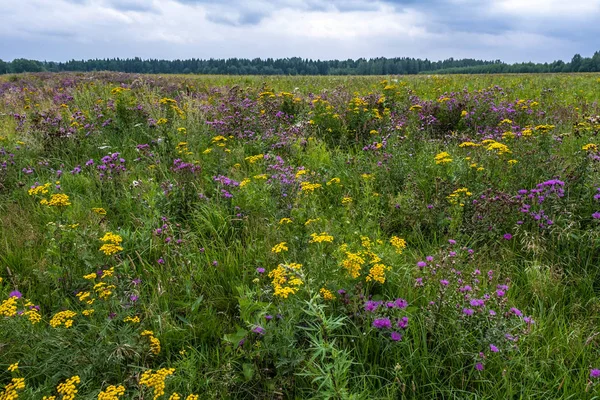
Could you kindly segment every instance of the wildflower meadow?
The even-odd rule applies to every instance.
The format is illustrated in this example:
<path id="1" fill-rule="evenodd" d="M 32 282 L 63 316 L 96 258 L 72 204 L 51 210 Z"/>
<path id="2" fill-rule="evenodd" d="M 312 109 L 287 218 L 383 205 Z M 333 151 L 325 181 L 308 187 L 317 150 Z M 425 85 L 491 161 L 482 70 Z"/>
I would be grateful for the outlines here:
<path id="1" fill-rule="evenodd" d="M 139 75 L 120 73 L 40 73 L 1 76 L 0 82 L 0 399 L 343 399 L 600 399 L 600 76 L 595 74 L 294 77 Z"/>

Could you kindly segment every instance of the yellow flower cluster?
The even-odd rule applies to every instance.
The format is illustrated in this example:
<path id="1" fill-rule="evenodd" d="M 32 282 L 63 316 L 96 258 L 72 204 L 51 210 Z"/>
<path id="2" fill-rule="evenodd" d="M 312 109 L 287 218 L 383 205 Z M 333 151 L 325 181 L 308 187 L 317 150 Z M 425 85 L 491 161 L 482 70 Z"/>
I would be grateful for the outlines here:
<path id="1" fill-rule="evenodd" d="M 51 195 L 50 200 L 44 199 L 41 200 L 39 204 L 46 205 L 49 207 L 65 207 L 71 205 L 68 195 L 61 193 L 57 193 L 59 194 L 55 194 Z"/>
<path id="2" fill-rule="evenodd" d="M 309 243 L 319 243 L 326 242 L 330 243 L 334 241 L 334 237 L 325 232 L 320 233 L 322 234 L 312 233 L 310 236 L 313 238 L 309 240 Z"/>
<path id="3" fill-rule="evenodd" d="M 12 317 L 16 315 L 17 313 L 17 297 L 13 296 L 11 296 L 0 304 L 0 316 L 8 317 Z"/>
<path id="4" fill-rule="evenodd" d="M 471 147 L 479 147 L 482 145 L 477 143 L 476 143 L 468 141 L 466 142 L 464 142 L 459 145 L 460 148 Z"/>
<path id="5" fill-rule="evenodd" d="M 87 292 L 80 292 L 76 294 L 76 296 L 79 300 L 80 302 L 84 302 L 89 305 L 94 304 L 92 303 L 96 300 L 92 298 L 91 297 L 91 293 L 86 291 Z"/>
<path id="6" fill-rule="evenodd" d="M 269 277 L 272 278 L 272 283 L 274 290 L 274 295 L 287 299 L 290 294 L 295 294 L 303 283 L 300 277 L 300 275 L 302 264 L 292 263 L 288 265 L 281 264 L 269 273 Z"/>
<path id="7" fill-rule="evenodd" d="M 17 399 L 18 395 L 17 391 L 25 389 L 25 383 L 24 378 L 12 378 L 11 383 L 6 385 L 3 392 L 0 392 L 0 400 L 10 400 Z"/>
<path id="8" fill-rule="evenodd" d="M 171 396 L 170 395 L 168 400 L 180 400 L 181 398 L 181 397 L 178 393 L 174 392 Z"/>
<path id="9" fill-rule="evenodd" d="M 404 248 L 405 249 L 407 245 L 407 244 L 405 240 L 396 236 L 392 236 L 390 240 L 390 244 L 396 249 L 396 253 L 401 254 L 402 254 Z"/>
<path id="10" fill-rule="evenodd" d="M 245 158 L 245 160 L 252 164 L 256 163 L 256 162 L 261 160 L 264 159 L 264 154 L 257 154 L 259 155 L 250 156 Z"/>
<path id="11" fill-rule="evenodd" d="M 48 323 L 54 328 L 64 325 L 66 328 L 70 328 L 74 322 L 73 319 L 78 313 L 68 310 L 67 310 L 56 313 Z"/>
<path id="12" fill-rule="evenodd" d="M 28 190 L 28 193 L 31 197 L 32 195 L 47 194 L 49 191 L 49 189 L 51 185 L 50 183 L 45 183 L 47 184 L 37 186 L 32 188 Z"/>
<path id="13" fill-rule="evenodd" d="M 293 222 L 293 220 L 289 218 L 283 218 L 282 219 L 281 218 L 279 222 L 280 226 L 282 224 L 288 224 Z"/>
<path id="14" fill-rule="evenodd" d="M 321 288 L 320 291 L 319 291 L 324 300 L 329 300 L 327 301 L 335 300 L 335 295 L 329 290 L 325 288 Z"/>
<path id="15" fill-rule="evenodd" d="M 98 250 L 109 256 L 115 254 L 118 252 L 123 250 L 123 247 L 119 245 L 122 241 L 122 237 L 118 235 L 111 232 L 107 232 L 100 240 L 106 243 Z"/>
<path id="16" fill-rule="evenodd" d="M 321 220 L 320 218 L 315 218 L 317 219 L 309 219 L 303 224 L 306 226 L 307 226 L 313 223 L 317 222 Z"/>
<path id="17" fill-rule="evenodd" d="M 341 182 L 340 178 L 335 177 L 333 178 L 329 181 L 327 183 L 328 187 L 329 186 L 333 184 L 340 184 Z"/>
<path id="18" fill-rule="evenodd" d="M 251 182 L 252 181 L 248 178 L 244 178 L 240 183 L 240 185 L 238 186 L 243 187 L 247 185 L 247 184 Z"/>
<path id="19" fill-rule="evenodd" d="M 434 158 L 436 164 L 438 165 L 442 165 L 453 162 L 452 161 L 452 159 L 449 153 L 445 152 L 440 152 L 442 153 L 438 153 Z"/>
<path id="20" fill-rule="evenodd" d="M 347 196 L 343 197 L 341 202 L 343 206 L 350 205 L 352 203 L 353 199 L 350 197 Z"/>
<path id="21" fill-rule="evenodd" d="M 366 277 L 366 281 L 370 281 L 373 280 L 378 282 L 382 284 L 385 283 L 385 272 L 391 270 L 391 267 L 385 265 L 381 263 L 377 263 L 370 268 L 368 276 Z"/>
<path id="22" fill-rule="evenodd" d="M 288 251 L 287 243 L 286 242 L 282 242 L 280 243 L 275 245 L 271 250 L 271 252 L 275 253 L 279 253 L 283 251 Z"/>
<path id="23" fill-rule="evenodd" d="M 464 198 L 472 196 L 472 193 L 466 188 L 459 188 L 454 191 L 454 192 L 447 196 L 447 198 L 450 204 L 457 205 L 457 204 L 461 206 L 462 207 L 464 207 Z"/>
<path id="24" fill-rule="evenodd" d="M 318 183 L 312 183 L 308 182 L 304 181 L 306 182 L 301 182 L 301 189 L 303 192 L 307 192 L 311 193 L 315 191 L 317 189 L 322 187 L 322 185 Z"/>
<path id="25" fill-rule="evenodd" d="M 157 370 L 155 374 L 150 370 L 144 372 L 141 377 L 139 384 L 153 389 L 154 396 L 154 400 L 158 399 L 160 396 L 164 395 L 165 385 L 165 380 L 167 376 L 172 375 L 175 371 L 174 367 L 168 369 L 165 368 Z"/>
<path id="26" fill-rule="evenodd" d="M 487 139 L 482 142 L 482 144 L 486 146 L 485 149 L 491 152 L 495 152 L 499 155 L 509 154 L 512 153 L 510 149 L 505 144 L 497 142 L 496 141 L 491 139 Z"/>
<path id="27" fill-rule="evenodd" d="M 121 385 L 117 386 L 113 385 L 109 385 L 105 390 L 100 392 L 98 395 L 98 400 L 118 400 L 120 396 L 123 396 L 125 392 L 125 388 Z"/>
<path id="28" fill-rule="evenodd" d="M 361 257 L 361 252 L 354 253 L 350 252 L 345 252 L 346 259 L 342 261 L 342 265 L 346 270 L 352 278 L 359 278 L 362 267 L 365 263 L 365 259 Z"/>
<path id="29" fill-rule="evenodd" d="M 554 129 L 556 127 L 553 125 L 539 125 L 535 127 L 535 130 L 540 132 L 542 133 L 546 133 Z"/>
<path id="30" fill-rule="evenodd" d="M 161 349 L 161 345 L 159 339 L 155 337 L 153 332 L 149 330 L 146 330 L 141 333 L 141 336 L 147 336 L 150 342 L 150 349 L 152 353 L 156 355 L 160 353 Z"/>
<path id="31" fill-rule="evenodd" d="M 95 284 L 93 288 L 96 293 L 100 299 L 106 299 L 112 295 L 112 290 L 115 289 L 115 285 L 110 285 L 105 282 L 100 282 L 96 284 Z"/>
<path id="32" fill-rule="evenodd" d="M 58 385 L 57 390 L 58 394 L 62 394 L 62 400 L 71 400 L 75 398 L 75 395 L 78 391 L 76 385 L 80 383 L 80 376 L 73 376 L 65 381 L 65 382 Z"/>
<path id="33" fill-rule="evenodd" d="M 585 145 L 581 148 L 583 149 L 581 150 L 593 152 L 597 152 L 598 151 L 598 147 L 597 145 L 593 143 L 590 143 Z"/>
<path id="34" fill-rule="evenodd" d="M 7 370 L 7 371 L 12 372 L 16 371 L 17 369 L 18 371 L 18 364 L 20 363 L 16 362 L 18 363 L 14 363 L 10 365 L 9 366 Z"/>
<path id="35" fill-rule="evenodd" d="M 31 308 L 31 309 L 25 312 L 24 311 L 24 315 L 28 317 L 28 318 L 32 325 L 33 324 L 39 323 L 41 320 L 41 316 L 37 309 L 33 308 Z"/>
<path id="36" fill-rule="evenodd" d="M 138 316 L 130 317 L 132 316 L 128 316 L 124 318 L 123 322 L 132 322 L 130 323 L 135 324 L 140 323 L 140 318 Z"/>

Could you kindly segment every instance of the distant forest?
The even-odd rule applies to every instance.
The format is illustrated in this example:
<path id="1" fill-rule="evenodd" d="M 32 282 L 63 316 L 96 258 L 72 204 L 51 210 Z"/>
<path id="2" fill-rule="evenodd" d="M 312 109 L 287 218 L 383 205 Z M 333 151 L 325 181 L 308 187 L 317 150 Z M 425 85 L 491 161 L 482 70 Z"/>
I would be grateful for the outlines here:
<path id="1" fill-rule="evenodd" d="M 403 57 L 399 58 L 384 58 L 336 60 L 315 60 L 296 57 L 277 59 L 270 58 L 264 59 L 257 58 L 253 59 L 234 58 L 224 59 L 207 59 L 167 60 L 132 58 L 122 59 L 118 58 L 106 59 L 74 60 L 63 62 L 42 61 L 23 59 L 16 59 L 10 62 L 0 61 L 0 74 L 29 72 L 96 71 L 114 71 L 132 73 L 246 75 L 369 75 L 447 73 L 458 74 L 534 73 L 581 72 L 600 72 L 600 52 L 596 51 L 592 57 L 587 58 L 577 54 L 569 62 L 557 61 L 550 63 L 522 63 L 508 64 L 499 60 L 489 61 L 470 59 L 456 60 L 452 58 L 441 61 L 434 61 Z"/>

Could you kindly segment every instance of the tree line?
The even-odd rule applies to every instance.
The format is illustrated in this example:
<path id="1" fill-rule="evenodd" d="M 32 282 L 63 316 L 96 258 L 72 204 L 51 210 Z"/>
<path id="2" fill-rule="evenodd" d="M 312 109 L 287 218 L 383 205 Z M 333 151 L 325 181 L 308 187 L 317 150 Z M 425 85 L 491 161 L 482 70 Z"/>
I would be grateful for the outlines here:
<path id="1" fill-rule="evenodd" d="M 504 73 L 600 72 L 600 52 L 596 51 L 592 57 L 583 57 L 577 53 L 570 62 L 556 61 L 549 63 L 522 63 L 508 64 L 499 60 L 489 61 L 470 59 L 457 59 L 451 58 L 440 61 L 433 61 L 407 57 L 336 60 L 320 60 L 304 59 L 299 57 L 276 59 L 270 58 L 262 59 L 258 58 L 252 59 L 237 58 L 221 59 L 198 59 L 172 60 L 129 58 L 92 59 L 61 62 L 30 60 L 21 58 L 8 62 L 0 60 L 0 74 L 31 72 L 52 72 L 75 71 L 79 72 L 102 71 L 114 71 L 132 73 L 246 75 L 377 75 L 439 73 L 485 74 Z"/>

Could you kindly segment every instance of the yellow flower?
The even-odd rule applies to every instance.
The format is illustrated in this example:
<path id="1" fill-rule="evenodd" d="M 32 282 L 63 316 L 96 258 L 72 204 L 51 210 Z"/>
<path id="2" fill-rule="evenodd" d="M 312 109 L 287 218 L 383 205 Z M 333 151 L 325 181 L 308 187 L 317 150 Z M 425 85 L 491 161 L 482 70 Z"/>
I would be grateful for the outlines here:
<path id="1" fill-rule="evenodd" d="M 130 323 L 134 324 L 140 323 L 140 318 L 137 316 L 132 317 L 130 316 L 126 316 L 123 321 L 126 322 L 132 322 Z"/>
<path id="2" fill-rule="evenodd" d="M 372 174 L 364 173 L 360 176 L 364 179 L 367 180 L 374 179 L 374 176 Z"/>
<path id="3" fill-rule="evenodd" d="M 19 362 L 15 362 L 17 363 L 14 363 L 10 365 L 9 366 L 7 370 L 10 372 L 13 372 L 18 370 Z"/>
<path id="4" fill-rule="evenodd" d="M 383 264 L 380 263 L 373 265 L 369 271 L 369 273 L 367 277 L 366 276 L 366 281 L 370 281 L 373 280 L 382 284 L 385 283 L 386 278 L 385 277 L 385 271 L 391 269 L 391 267 L 386 266 Z"/>
<path id="5" fill-rule="evenodd" d="M 18 395 L 17 391 L 25 389 L 25 383 L 24 378 L 12 378 L 11 383 L 6 385 L 3 392 L 0 392 L 0 400 L 10 400 L 17 399 Z"/>
<path id="6" fill-rule="evenodd" d="M 271 252 L 275 253 L 279 253 L 283 251 L 288 251 L 287 243 L 286 242 L 282 242 L 278 244 L 277 244 L 272 248 Z"/>
<path id="7" fill-rule="evenodd" d="M 362 267 L 365 263 L 365 259 L 362 257 L 360 252 L 356 253 L 349 252 L 345 252 L 346 259 L 342 261 L 342 265 L 348 273 L 352 278 L 357 278 L 360 274 Z"/>
<path id="8" fill-rule="evenodd" d="M 164 369 L 157 370 L 155 374 L 150 370 L 145 371 L 142 375 L 140 379 L 140 385 L 146 386 L 153 389 L 154 399 L 155 400 L 164 395 L 165 385 L 165 380 L 167 376 L 171 375 L 175 372 L 175 368 Z"/>
<path id="9" fill-rule="evenodd" d="M 317 189 L 322 187 L 322 185 L 317 183 L 312 183 L 308 182 L 304 181 L 306 182 L 301 182 L 301 190 L 304 192 L 308 192 L 312 193 L 313 192 Z"/>
<path id="10" fill-rule="evenodd" d="M 438 153 L 434 158 L 436 164 L 439 165 L 447 164 L 452 162 L 452 159 L 449 153 L 445 152 L 440 152 L 442 153 Z"/>
<path id="11" fill-rule="evenodd" d="M 514 159 L 510 159 L 512 160 L 508 160 L 508 164 L 510 165 L 514 165 L 514 164 L 518 163 L 518 161 Z"/>
<path id="12" fill-rule="evenodd" d="M 597 145 L 593 143 L 590 143 L 585 145 L 581 148 L 583 149 L 581 150 L 593 152 L 597 152 L 598 151 L 598 147 Z"/>
<path id="13" fill-rule="evenodd" d="M 160 353 L 161 349 L 161 345 L 159 339 L 155 337 L 152 331 L 146 330 L 141 333 L 141 336 L 147 336 L 150 342 L 150 349 L 152 353 L 156 355 Z"/>
<path id="14" fill-rule="evenodd" d="M 306 169 L 301 169 L 296 172 L 295 177 L 297 179 L 301 176 L 307 174 L 308 170 Z"/>
<path id="15" fill-rule="evenodd" d="M 458 146 L 462 148 L 467 147 L 478 147 L 482 145 L 480 144 L 474 143 L 469 141 L 459 144 L 461 145 Z"/>
<path id="16" fill-rule="evenodd" d="M 80 383 L 80 376 L 73 376 L 65 381 L 65 382 L 58 385 L 57 390 L 58 394 L 62 394 L 62 400 L 71 400 L 75 398 L 75 395 L 78 391 L 76 385 Z"/>
<path id="17" fill-rule="evenodd" d="M 158 125 L 162 125 L 167 123 L 168 121 L 169 120 L 165 118 L 161 118 L 155 123 Z"/>
<path id="18" fill-rule="evenodd" d="M 264 159 L 264 154 L 257 154 L 259 155 L 250 156 L 245 158 L 245 160 L 252 164 L 256 163 L 256 162 L 261 160 Z"/>
<path id="19" fill-rule="evenodd" d="M 121 385 L 117 386 L 113 385 L 109 385 L 105 390 L 100 392 L 98 395 L 98 400 L 118 400 L 120 396 L 123 396 L 125 392 L 125 388 Z"/>
<path id="20" fill-rule="evenodd" d="M 95 273 L 89 273 L 91 274 L 84 275 L 83 278 L 87 280 L 94 280 L 97 276 L 97 274 Z"/>
<path id="21" fill-rule="evenodd" d="M 0 316 L 8 317 L 12 317 L 16 315 L 17 313 L 17 297 L 13 296 L 11 296 L 0 304 Z"/>
<path id="22" fill-rule="evenodd" d="M 347 197 L 343 197 L 341 203 L 345 206 L 351 204 L 353 200 L 351 197 L 345 196 Z"/>
<path id="23" fill-rule="evenodd" d="M 461 113 L 461 117 L 466 117 L 468 114 L 469 113 L 465 110 L 464 109 Z"/>
<path id="24" fill-rule="evenodd" d="M 62 311 L 55 314 L 52 318 L 49 323 L 53 328 L 59 327 L 59 326 L 64 324 L 65 328 L 70 328 L 74 322 L 73 319 L 78 313 L 68 310 Z"/>
<path id="25" fill-rule="evenodd" d="M 402 254 L 404 248 L 405 249 L 407 245 L 407 244 L 405 240 L 396 236 L 392 236 L 390 240 L 391 245 L 396 249 L 396 253 L 401 254 Z"/>
<path id="26" fill-rule="evenodd" d="M 311 243 L 319 243 L 326 242 L 330 243 L 334 241 L 334 237 L 330 235 L 325 232 L 320 233 L 322 234 L 312 233 L 310 236 L 313 238 L 308 242 Z"/>
<path id="27" fill-rule="evenodd" d="M 292 263 L 288 265 L 281 264 L 275 269 L 270 272 L 268 276 L 271 278 L 275 296 L 287 299 L 290 294 L 295 294 L 303 283 L 300 276 L 302 264 Z"/>
<path id="28" fill-rule="evenodd" d="M 293 220 L 289 218 L 282 218 L 279 222 L 280 226 L 282 224 L 288 224 L 293 222 Z"/>
<path id="29" fill-rule="evenodd" d="M 325 288 L 321 288 L 320 291 L 319 291 L 324 300 L 335 300 L 335 297 L 333 293 L 329 290 Z"/>
<path id="30" fill-rule="evenodd" d="M 87 309 L 82 311 L 82 315 L 87 316 L 93 315 L 92 314 L 96 311 L 93 309 Z"/>
<path id="31" fill-rule="evenodd" d="M 317 222 L 321 220 L 320 218 L 315 218 L 317 219 L 309 219 L 303 224 L 306 226 L 307 226 L 315 222 Z"/>
<path id="32" fill-rule="evenodd" d="M 327 183 L 328 187 L 329 186 L 333 184 L 340 184 L 341 181 L 340 178 L 335 177 L 333 178 L 329 181 Z"/>
<path id="33" fill-rule="evenodd" d="M 47 194 L 51 185 L 50 183 L 46 183 L 46 184 L 33 187 L 28 190 L 28 194 L 30 195 Z"/>
<path id="34" fill-rule="evenodd" d="M 60 193 L 58 194 L 54 194 L 51 196 L 49 201 L 41 202 L 39 202 L 50 207 L 65 207 L 71 205 L 71 204 L 69 200 L 69 196 L 65 194 Z"/>

